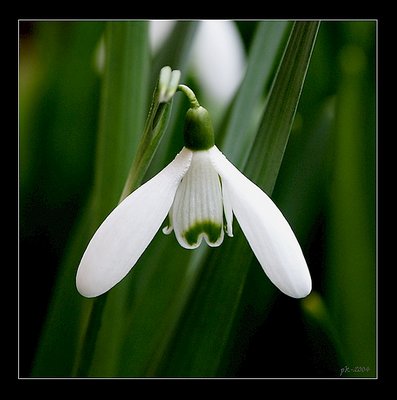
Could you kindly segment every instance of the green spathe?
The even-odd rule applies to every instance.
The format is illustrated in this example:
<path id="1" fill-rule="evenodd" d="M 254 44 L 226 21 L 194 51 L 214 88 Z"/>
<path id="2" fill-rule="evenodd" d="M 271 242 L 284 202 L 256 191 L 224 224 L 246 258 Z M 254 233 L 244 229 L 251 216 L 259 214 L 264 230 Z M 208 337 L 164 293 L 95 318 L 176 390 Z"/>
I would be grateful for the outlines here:
<path id="1" fill-rule="evenodd" d="M 207 110 L 201 106 L 193 107 L 188 110 L 186 114 L 184 132 L 184 137 L 185 147 L 191 150 L 207 150 L 214 146 L 214 132 L 210 116 Z"/>
<path id="2" fill-rule="evenodd" d="M 222 230 L 222 225 L 209 220 L 207 221 L 203 221 L 197 222 L 188 229 L 183 235 L 189 245 L 193 246 L 198 242 L 200 235 L 205 234 L 207 238 L 210 243 L 215 243 L 219 238 L 221 234 Z"/>

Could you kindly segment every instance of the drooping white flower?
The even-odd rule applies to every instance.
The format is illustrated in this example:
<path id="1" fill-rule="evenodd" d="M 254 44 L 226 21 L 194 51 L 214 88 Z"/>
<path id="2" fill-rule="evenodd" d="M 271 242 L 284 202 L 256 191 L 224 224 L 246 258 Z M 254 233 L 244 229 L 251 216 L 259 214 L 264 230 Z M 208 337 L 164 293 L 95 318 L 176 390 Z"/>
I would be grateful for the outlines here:
<path id="1" fill-rule="evenodd" d="M 233 214 L 238 221 L 245 236 L 260 264 L 272 282 L 283 292 L 292 297 L 299 298 L 307 296 L 311 290 L 311 279 L 302 250 L 290 226 L 278 208 L 266 194 L 232 165 L 215 145 L 211 122 L 207 111 L 197 103 L 187 112 L 185 128 L 185 146 L 172 162 L 154 177 L 132 193 L 113 210 L 98 229 L 91 240 L 82 258 L 76 277 L 76 284 L 79 292 L 86 297 L 95 297 L 107 291 L 123 279 L 136 263 L 169 214 L 169 225 L 163 229 L 163 233 L 169 233 L 173 230 L 180 245 L 188 249 L 198 248 L 203 238 L 209 246 L 220 246 L 224 239 L 224 232 L 232 236 Z"/>

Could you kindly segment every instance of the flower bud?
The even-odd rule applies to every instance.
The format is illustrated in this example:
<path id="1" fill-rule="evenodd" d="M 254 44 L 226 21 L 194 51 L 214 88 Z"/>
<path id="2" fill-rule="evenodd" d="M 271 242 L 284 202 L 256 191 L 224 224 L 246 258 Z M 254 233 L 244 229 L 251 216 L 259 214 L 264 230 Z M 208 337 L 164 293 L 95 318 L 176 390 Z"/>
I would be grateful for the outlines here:
<path id="1" fill-rule="evenodd" d="M 159 103 L 165 103 L 171 100 L 177 89 L 179 81 L 181 74 L 179 70 L 173 70 L 168 66 L 166 66 L 161 69 L 160 74 L 158 86 L 159 92 Z"/>

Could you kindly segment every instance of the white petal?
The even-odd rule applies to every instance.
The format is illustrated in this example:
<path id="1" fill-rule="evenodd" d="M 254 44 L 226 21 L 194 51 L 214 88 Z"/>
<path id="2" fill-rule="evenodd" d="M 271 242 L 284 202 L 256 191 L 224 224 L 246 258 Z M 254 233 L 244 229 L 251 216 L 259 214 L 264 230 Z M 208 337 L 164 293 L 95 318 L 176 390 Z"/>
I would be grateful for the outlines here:
<path id="1" fill-rule="evenodd" d="M 172 20 L 151 20 L 149 26 L 149 35 L 150 43 L 153 54 L 157 52 L 158 50 L 163 44 L 169 35 L 175 25 L 176 21 Z"/>
<path id="2" fill-rule="evenodd" d="M 311 290 L 311 277 L 303 254 L 299 244 L 290 226 L 280 211 L 268 196 L 258 187 L 248 179 L 224 157 L 222 153 L 214 146 L 211 150 L 213 164 L 222 179 L 222 184 L 226 186 L 230 199 L 233 211 L 255 255 L 271 281 L 283 292 L 292 297 L 299 298 L 307 296 Z"/>
<path id="3" fill-rule="evenodd" d="M 172 208 L 170 221 L 173 225 L 176 237 L 181 246 L 188 249 L 192 249 L 197 248 L 201 243 L 203 237 L 209 246 L 215 247 L 222 243 L 224 237 L 223 226 L 223 209 L 221 187 L 219 177 L 213 167 L 209 158 L 208 151 L 194 151 L 190 167 L 183 179 L 177 191 Z"/>
<path id="4" fill-rule="evenodd" d="M 81 260 L 76 278 L 76 285 L 79 292 L 86 297 L 95 297 L 107 291 L 124 278 L 137 261 L 151 241 L 163 222 L 172 204 L 176 191 L 181 180 L 188 169 L 192 158 L 192 152 L 184 148 L 170 164 L 154 177 L 131 194 L 113 210 L 98 229 L 91 240 Z"/>
<path id="5" fill-rule="evenodd" d="M 221 20 L 206 20 L 200 22 L 199 28 L 194 41 L 192 55 L 192 66 L 196 71 L 205 92 L 219 104 L 227 104 L 232 97 L 235 91 L 241 82 L 245 69 L 245 53 L 243 44 L 237 28 L 233 21 Z"/>

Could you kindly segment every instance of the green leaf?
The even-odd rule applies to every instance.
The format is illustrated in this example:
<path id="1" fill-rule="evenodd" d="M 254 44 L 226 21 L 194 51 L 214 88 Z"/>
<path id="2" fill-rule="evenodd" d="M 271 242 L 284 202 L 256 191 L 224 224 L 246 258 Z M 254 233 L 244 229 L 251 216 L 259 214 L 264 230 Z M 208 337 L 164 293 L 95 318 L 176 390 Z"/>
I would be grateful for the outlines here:
<path id="1" fill-rule="evenodd" d="M 376 220 L 375 197 L 376 167 L 375 154 L 376 132 L 375 118 L 376 106 L 376 90 L 373 67 L 376 59 L 375 46 L 375 22 L 364 22 L 347 26 L 347 40 L 339 53 L 339 66 L 341 77 L 339 84 L 336 108 L 336 121 L 334 133 L 334 153 L 327 226 L 327 245 L 329 249 L 326 260 L 326 296 L 331 316 L 335 321 L 346 358 L 345 362 L 348 367 L 363 367 L 363 371 L 351 372 L 350 376 L 359 377 L 373 377 L 377 375 L 376 356 L 376 239 L 375 226 Z"/>
<path id="2" fill-rule="evenodd" d="M 67 210 L 73 208 L 77 209 L 78 204 L 73 205 L 73 199 L 76 195 L 76 189 L 86 194 L 88 181 L 87 170 L 94 157 L 86 154 L 92 146 L 97 112 L 98 77 L 93 69 L 93 56 L 95 48 L 103 31 L 103 23 L 62 22 L 64 23 L 40 21 L 34 26 L 38 33 L 37 42 L 43 54 L 39 53 L 39 66 L 43 84 L 32 99 L 32 103 L 37 107 L 31 117 L 26 134 L 30 136 L 29 151 L 32 163 L 29 167 L 36 177 L 31 183 L 39 201 L 35 207 L 31 208 L 35 201 L 32 197 L 21 192 L 21 283 L 25 278 L 27 267 L 30 271 L 35 263 L 35 251 L 23 249 L 23 230 L 32 229 L 36 237 L 43 236 L 42 226 L 50 227 L 46 234 L 49 238 L 45 254 L 40 254 L 39 271 L 35 269 L 35 281 L 30 280 L 27 292 L 31 296 L 30 290 L 38 291 L 42 280 L 50 282 L 45 276 L 57 273 L 57 279 L 53 287 L 51 304 L 47 304 L 47 315 L 43 326 L 30 373 L 34 376 L 69 376 L 76 347 L 80 320 L 75 316 L 80 304 L 79 296 L 75 296 L 74 273 L 54 263 L 54 258 L 49 258 L 51 243 L 59 242 L 59 232 L 67 232 L 62 239 L 62 251 L 66 238 L 76 230 L 69 228 L 72 224 L 71 215 Z M 89 234 L 89 222 L 87 218 L 82 228 L 87 239 Z M 26 327 L 21 332 L 21 345 L 23 336 L 31 333 L 31 329 Z M 34 214 L 40 218 L 39 226 L 34 220 Z M 27 307 L 21 303 L 21 310 L 26 314 Z M 28 212 L 28 218 L 24 221 L 23 214 Z M 75 236 L 76 242 L 83 237 Z M 30 296 L 30 303 L 36 304 Z M 53 261 L 47 266 L 48 260 Z"/>
<path id="3" fill-rule="evenodd" d="M 100 111 L 100 124 L 99 128 L 93 200 L 96 208 L 94 220 L 96 223 L 101 222 L 114 206 L 118 203 L 132 160 L 136 153 L 139 140 L 142 135 L 146 103 L 148 96 L 148 69 L 149 65 L 147 29 L 146 22 L 115 22 L 108 24 L 105 37 L 105 67 L 102 91 L 102 101 Z"/>
<path id="4" fill-rule="evenodd" d="M 318 105 L 319 111 L 317 115 L 297 131 L 292 133 L 285 154 L 286 161 L 282 165 L 272 197 L 277 203 L 287 219 L 294 228 L 294 232 L 303 246 L 307 241 L 316 222 L 323 211 L 327 190 L 327 178 L 329 174 L 329 157 L 332 147 L 332 137 L 335 121 L 335 98 L 326 98 L 325 103 L 322 96 L 316 100 L 324 102 Z M 316 157 L 312 157 L 315 152 Z"/>
<path id="5" fill-rule="evenodd" d="M 92 196 L 78 227 L 75 231 L 60 271 L 47 319 L 42 335 L 33 372 L 33 376 L 70 376 L 73 369 L 77 367 L 80 341 L 84 338 L 84 334 L 93 301 L 83 299 L 78 293 L 75 287 L 75 275 L 82 253 L 91 236 L 104 217 L 118 202 L 132 157 L 135 152 L 139 138 L 142 133 L 147 99 L 148 64 L 149 58 L 147 32 L 147 24 L 143 22 L 109 22 L 106 27 L 105 40 L 106 52 L 104 77 L 103 75 L 95 180 Z M 89 366 L 88 361 L 85 368 Z"/>
<path id="6" fill-rule="evenodd" d="M 311 22 L 295 22 L 283 58 L 272 86 L 259 129 L 245 170 L 248 176 L 250 177 L 270 195 L 273 190 L 293 122 L 306 75 L 320 22 L 313 21 Z"/>
<path id="7" fill-rule="evenodd" d="M 230 111 L 226 122 L 222 132 L 218 133 L 217 139 L 218 145 L 231 162 L 238 167 L 242 167 L 247 159 L 248 152 L 243 151 L 251 146 L 256 134 L 257 126 L 252 126 L 251 121 L 255 120 L 255 115 L 266 87 L 271 79 L 271 74 L 281 45 L 288 27 L 289 23 L 285 21 L 263 21 L 258 23 L 253 41 L 250 48 L 245 77 L 239 89 Z"/>

